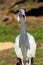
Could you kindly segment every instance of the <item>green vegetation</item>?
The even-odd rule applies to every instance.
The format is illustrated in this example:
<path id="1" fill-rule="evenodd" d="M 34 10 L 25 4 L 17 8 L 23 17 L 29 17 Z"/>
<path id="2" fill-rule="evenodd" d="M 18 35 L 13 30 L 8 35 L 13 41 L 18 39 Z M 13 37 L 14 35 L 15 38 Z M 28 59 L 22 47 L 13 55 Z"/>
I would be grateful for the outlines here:
<path id="1" fill-rule="evenodd" d="M 19 34 L 20 30 L 20 24 L 13 24 L 15 25 L 10 25 L 6 26 L 8 25 L 2 26 L 0 26 L 0 41 L 3 42 L 7 41 L 14 42 L 15 42 L 15 39 L 18 34 Z M 35 26 L 34 24 L 29 25 L 31 24 L 26 24 L 27 26 L 27 32 L 28 32 L 33 35 L 37 43 L 39 43 L 43 42 L 43 26 L 38 26 L 35 22 Z M 8 49 L 6 52 L 2 52 L 5 54 L 1 54 L 3 59 L 3 60 L 0 61 L 0 65 L 15 65 L 15 58 L 16 60 L 15 55 L 14 49 L 8 52 Z M 35 65 L 43 65 L 43 49 L 39 49 L 38 47 L 36 54 L 36 57 L 34 61 Z M 37 26 L 36 27 L 36 25 L 37 25 Z M 31 27 L 30 28 L 30 26 L 31 26 Z M 7 58 L 7 59 L 6 60 L 6 58 Z M 17 60 L 16 61 L 17 63 Z"/>
<path id="2" fill-rule="evenodd" d="M 15 25 L 13 26 L 0 26 L 0 40 L 1 42 L 5 41 L 9 41 L 14 42 L 17 35 L 18 35 L 20 31 L 19 27 L 20 29 L 19 25 Z M 36 42 L 43 42 L 43 26 L 40 26 L 42 27 L 31 29 L 27 29 L 27 31 L 35 37 Z"/>
<path id="3" fill-rule="evenodd" d="M 1 42 L 6 41 L 10 41 L 14 42 L 15 38 L 18 34 L 19 33 L 17 29 L 18 29 L 18 26 L 0 26 L 0 41 L 3 41 Z"/>
<path id="4" fill-rule="evenodd" d="M 33 35 L 36 40 L 36 42 L 43 42 L 43 25 L 42 27 L 29 30 L 27 31 L 29 32 Z"/>
<path id="5" fill-rule="evenodd" d="M 2 62 L 1 60 L 0 65 L 6 65 L 6 64 L 3 60 Z"/>
<path id="6" fill-rule="evenodd" d="M 43 49 L 37 49 L 35 61 L 35 65 L 43 65 Z"/>

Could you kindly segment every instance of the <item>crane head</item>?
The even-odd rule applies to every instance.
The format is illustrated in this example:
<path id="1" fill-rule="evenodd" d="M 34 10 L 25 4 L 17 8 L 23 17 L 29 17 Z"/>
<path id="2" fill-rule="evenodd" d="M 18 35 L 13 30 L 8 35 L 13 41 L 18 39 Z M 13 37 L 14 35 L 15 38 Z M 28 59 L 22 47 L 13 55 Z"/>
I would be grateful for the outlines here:
<path id="1" fill-rule="evenodd" d="M 18 18 L 18 23 L 20 21 L 20 17 L 21 17 L 25 18 L 26 21 L 25 9 L 24 11 L 24 9 L 20 9 L 19 11 Z"/>

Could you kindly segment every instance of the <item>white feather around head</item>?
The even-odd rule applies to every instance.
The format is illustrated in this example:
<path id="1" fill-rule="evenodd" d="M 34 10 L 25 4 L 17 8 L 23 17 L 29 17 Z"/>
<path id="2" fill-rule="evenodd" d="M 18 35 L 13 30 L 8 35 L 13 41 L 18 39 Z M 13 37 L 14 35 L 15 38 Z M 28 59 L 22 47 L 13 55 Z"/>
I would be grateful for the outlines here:
<path id="1" fill-rule="evenodd" d="M 20 21 L 19 15 L 17 18 L 18 22 Z"/>

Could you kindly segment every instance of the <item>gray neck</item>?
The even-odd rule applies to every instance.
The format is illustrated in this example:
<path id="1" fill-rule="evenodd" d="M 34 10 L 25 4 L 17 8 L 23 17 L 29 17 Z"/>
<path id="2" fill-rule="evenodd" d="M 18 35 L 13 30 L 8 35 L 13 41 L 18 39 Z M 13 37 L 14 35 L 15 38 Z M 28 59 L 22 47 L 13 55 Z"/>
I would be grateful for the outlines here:
<path id="1" fill-rule="evenodd" d="M 28 47 L 29 49 L 30 47 L 28 40 L 28 36 L 26 32 L 25 24 L 24 19 L 23 17 L 20 17 L 21 27 L 21 31 L 19 41 L 19 46 L 21 49 L 24 59 L 26 59 Z"/>
<path id="2" fill-rule="evenodd" d="M 26 20 L 22 17 L 20 18 L 21 24 L 21 34 L 26 33 L 26 29 L 24 20 Z"/>

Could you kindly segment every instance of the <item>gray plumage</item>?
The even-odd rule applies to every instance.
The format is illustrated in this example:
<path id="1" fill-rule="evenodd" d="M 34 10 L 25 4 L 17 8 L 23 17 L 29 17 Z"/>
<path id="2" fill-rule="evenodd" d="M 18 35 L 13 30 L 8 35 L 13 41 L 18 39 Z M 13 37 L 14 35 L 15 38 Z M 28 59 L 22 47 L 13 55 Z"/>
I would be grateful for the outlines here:
<path id="1" fill-rule="evenodd" d="M 25 21 L 25 12 L 22 8 L 19 12 L 20 21 L 21 25 L 21 31 L 19 41 L 19 47 L 20 47 L 24 58 L 26 58 L 27 54 L 27 50 L 30 49 L 29 41 L 28 40 L 28 36 L 26 32 Z"/>

